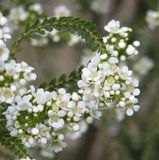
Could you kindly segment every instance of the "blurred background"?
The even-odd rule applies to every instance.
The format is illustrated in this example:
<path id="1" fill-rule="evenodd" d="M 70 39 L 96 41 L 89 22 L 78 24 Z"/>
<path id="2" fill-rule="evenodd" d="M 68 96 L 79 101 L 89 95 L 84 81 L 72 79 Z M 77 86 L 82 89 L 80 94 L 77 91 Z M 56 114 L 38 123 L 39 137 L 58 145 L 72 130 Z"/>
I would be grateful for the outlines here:
<path id="1" fill-rule="evenodd" d="M 41 4 L 46 15 L 51 16 L 55 16 L 57 7 L 62 5 L 66 7 L 64 11 L 68 10 L 69 15 L 89 20 L 96 24 L 99 30 L 103 35 L 107 35 L 103 28 L 111 19 L 119 20 L 121 22 L 121 26 L 128 26 L 133 28 L 133 32 L 132 39 L 141 41 L 140 53 L 138 57 L 131 59 L 129 65 L 136 75 L 140 80 L 140 85 L 141 93 L 139 101 L 141 108 L 136 114 L 131 117 L 126 117 L 121 120 L 114 118 L 111 114 L 107 113 L 104 114 L 102 120 L 96 122 L 92 125 L 88 126 L 83 126 L 83 132 L 78 135 L 74 135 L 67 139 L 68 147 L 56 155 L 49 152 L 38 147 L 30 151 L 38 160 L 42 160 L 46 159 L 51 160 L 157 160 L 159 156 L 159 27 L 149 27 L 149 25 L 146 21 L 146 15 L 149 10 L 153 10 L 157 11 L 159 8 L 159 0 L 57 0 L 39 0 L 17 1 L 0 0 L 1 10 L 5 12 L 6 15 L 10 15 L 8 9 L 10 10 L 16 6 L 24 6 L 25 9 L 29 2 Z M 89 51 L 85 45 L 81 42 L 76 43 L 77 36 L 72 38 L 74 38 L 70 43 L 66 38 L 58 40 L 49 41 L 48 44 L 37 46 L 24 41 L 22 49 L 17 55 L 18 61 L 25 61 L 30 65 L 34 67 L 38 77 L 36 84 L 47 81 L 59 76 L 63 73 L 69 73 L 82 63 L 85 63 L 90 55 Z M 0 146 L 0 160 L 11 160 L 16 159 L 14 155 Z M 16 30 L 13 35 L 15 38 L 19 34 L 20 30 Z"/>

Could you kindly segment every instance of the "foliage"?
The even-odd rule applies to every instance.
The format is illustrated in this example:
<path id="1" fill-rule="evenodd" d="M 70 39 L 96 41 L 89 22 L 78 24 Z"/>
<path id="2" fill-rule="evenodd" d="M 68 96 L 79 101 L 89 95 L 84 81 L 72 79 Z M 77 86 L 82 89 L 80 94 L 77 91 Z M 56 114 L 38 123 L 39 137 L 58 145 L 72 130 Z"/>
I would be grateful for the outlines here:
<path id="1" fill-rule="evenodd" d="M 90 22 L 78 18 L 68 17 L 63 17 L 59 18 L 48 18 L 44 19 L 41 23 L 38 19 L 36 22 L 28 23 L 26 27 L 24 32 L 21 35 L 15 42 L 12 47 L 11 51 L 12 55 L 11 58 L 15 56 L 15 54 L 17 51 L 22 40 L 31 38 L 34 35 L 38 33 L 43 34 L 45 34 L 45 31 L 52 31 L 54 28 L 60 31 L 61 31 L 78 34 L 80 36 L 84 39 L 92 51 L 104 52 L 105 50 L 105 46 L 104 46 L 102 37 L 98 31 L 97 30 L 95 25 Z M 5 147 L 13 152 L 19 157 L 27 157 L 26 151 L 20 140 L 16 138 L 11 137 L 8 131 L 1 131 L 0 133 L 2 138 L 1 139 L 1 144 L 5 146 Z M 73 85 L 73 82 L 75 82 L 80 78 L 81 70 L 84 67 L 82 66 L 76 71 L 71 72 L 68 76 L 63 75 L 57 80 L 55 80 L 55 79 L 50 82 L 49 86 L 43 84 L 39 87 L 44 87 L 48 89 L 49 90 L 55 90 L 55 88 L 59 87 L 63 87 L 65 83 L 65 85 Z M 4 119 L 4 116 L 2 114 L 4 112 L 1 112 L 1 116 L 2 116 L 1 121 L 5 120 Z M 5 122 L 4 126 L 0 128 L 5 128 Z M 69 89 L 72 90 L 71 88 Z"/>
<path id="2" fill-rule="evenodd" d="M 68 91 L 70 91 L 75 90 L 75 89 L 77 86 L 76 81 L 77 83 L 77 81 L 80 77 L 81 76 L 81 72 L 84 67 L 82 64 L 77 70 L 72 71 L 69 75 L 63 74 L 57 79 L 58 78 L 56 78 L 52 80 L 48 83 L 45 82 L 39 85 L 39 88 L 44 88 L 50 91 L 52 91 L 56 89 L 66 87 Z"/>
<path id="3" fill-rule="evenodd" d="M 7 131 L 5 132 L 0 132 L 0 138 L 1 136 L 0 141 L 0 142 L 4 147 L 5 145 L 6 149 L 10 150 L 12 152 L 17 156 L 21 158 L 26 157 L 28 156 L 26 152 L 26 150 L 20 139 L 19 139 L 15 137 L 11 137 L 9 132 Z"/>
<path id="4" fill-rule="evenodd" d="M 102 37 L 98 31 L 95 25 L 88 21 L 83 20 L 79 18 L 67 17 L 54 18 L 56 17 L 52 18 L 48 18 L 44 19 L 41 23 L 39 20 L 36 20 L 36 22 L 30 24 L 30 23 L 27 24 L 25 30 L 25 32 L 21 34 L 21 35 L 15 43 L 13 44 L 11 52 L 13 54 L 15 54 L 17 48 L 22 40 L 25 39 L 29 38 L 38 33 L 43 34 L 45 34 L 45 30 L 50 31 L 52 31 L 54 28 L 60 31 L 68 32 L 72 33 L 77 34 L 83 38 L 86 42 L 92 51 L 103 52 L 105 52 L 106 51 L 105 46 L 104 46 Z"/>

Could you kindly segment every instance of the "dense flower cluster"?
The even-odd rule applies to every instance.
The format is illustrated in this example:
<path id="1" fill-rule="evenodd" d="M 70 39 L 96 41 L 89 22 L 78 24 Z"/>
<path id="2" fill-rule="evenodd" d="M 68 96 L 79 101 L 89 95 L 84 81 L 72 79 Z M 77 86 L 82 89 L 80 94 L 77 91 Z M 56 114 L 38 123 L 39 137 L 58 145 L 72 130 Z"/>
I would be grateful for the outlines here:
<path id="1" fill-rule="evenodd" d="M 80 101 L 77 93 L 73 93 L 72 95 L 66 93 L 65 89 L 58 89 L 58 93 L 54 92 L 50 93 L 46 92 L 42 89 L 38 89 L 35 93 L 35 89 L 33 87 L 28 94 L 23 96 L 17 96 L 15 102 L 17 106 L 10 106 L 7 110 L 6 114 L 7 122 L 7 127 L 10 132 L 11 130 L 11 136 L 17 136 L 21 138 L 23 143 L 26 147 L 30 147 L 36 145 L 36 144 L 47 145 L 47 148 L 51 151 L 58 152 L 65 148 L 67 144 L 62 140 L 64 140 L 64 136 L 63 132 L 67 127 L 70 128 L 70 131 L 77 133 L 74 137 L 77 137 L 81 130 L 81 119 L 84 114 L 86 110 L 84 102 Z M 92 117 L 87 116 L 88 123 L 92 122 Z M 34 124 L 36 120 L 40 118 L 40 123 Z M 33 94 L 35 97 L 30 98 Z M 32 106 L 34 100 L 34 106 Z M 24 121 L 26 123 L 23 123 L 23 119 Z M 43 118 L 45 118 L 44 120 L 43 122 Z"/>
<path id="2" fill-rule="evenodd" d="M 138 88 L 138 81 L 132 77 L 132 71 L 129 70 L 127 66 L 120 67 L 119 63 L 122 56 L 132 55 L 136 55 L 138 52 L 136 48 L 140 45 L 138 41 L 133 42 L 133 44 L 128 44 L 128 32 L 132 30 L 126 27 L 120 28 L 119 22 L 114 20 L 108 23 L 104 28 L 109 32 L 109 36 L 102 38 L 106 44 L 107 53 L 95 54 L 91 60 L 82 71 L 81 78 L 78 82 L 78 88 L 77 92 L 69 93 L 62 87 L 55 91 L 45 91 L 43 88 L 35 89 L 32 85 L 28 91 L 25 87 L 28 81 L 36 80 L 36 74 L 31 72 L 34 70 L 24 62 L 18 63 L 11 58 L 9 49 L 6 46 L 6 40 L 10 38 L 9 30 L 5 29 L 5 32 L 3 29 L 7 23 L 7 19 L 1 15 L 0 18 L 0 30 L 3 32 L 0 41 L 0 63 L 1 67 L 0 72 L 0 103 L 6 102 L 10 104 L 4 113 L 7 121 L 6 128 L 9 130 L 12 137 L 19 137 L 24 145 L 29 148 L 39 144 L 48 148 L 54 152 L 58 152 L 65 148 L 66 144 L 64 140 L 66 133 L 74 133 L 74 139 L 85 131 L 87 124 L 92 123 L 94 118 L 100 118 L 103 109 L 111 109 L 129 116 L 133 115 L 134 111 L 138 111 L 139 107 L 137 104 L 138 100 L 136 97 L 140 94 L 140 90 Z M 35 6 L 31 8 L 35 10 L 40 6 Z M 31 160 L 27 157 L 21 160 Z M 80 129 L 85 125 L 84 129 Z"/>
<path id="3" fill-rule="evenodd" d="M 31 81 L 36 79 L 36 74 L 34 73 L 32 73 L 33 68 L 29 66 L 24 62 L 20 63 L 16 63 L 13 59 L 2 64 L 1 68 L 0 77 L 0 92 L 1 90 L 0 97 L 0 101 L 3 102 L 12 103 L 14 99 L 15 95 L 19 94 L 23 94 L 25 91 L 26 90 L 25 86 L 28 81 Z"/>
<path id="4" fill-rule="evenodd" d="M 83 69 L 82 74 L 82 78 L 83 79 L 78 82 L 78 86 L 82 89 L 81 91 L 83 94 L 83 100 L 86 101 L 87 106 L 92 114 L 93 116 L 97 117 L 97 118 L 101 116 L 101 112 L 100 111 L 103 107 L 107 109 L 114 108 L 120 109 L 128 115 L 130 116 L 134 114 L 132 113 L 140 108 L 137 104 L 138 101 L 136 97 L 140 94 L 140 90 L 136 87 L 138 87 L 138 82 L 137 80 L 132 78 L 132 71 L 129 70 L 127 66 L 123 66 L 121 69 L 118 65 L 118 59 L 115 57 L 109 57 L 108 58 L 106 54 L 99 55 L 101 54 L 97 54 L 91 61 L 86 68 Z"/>
<path id="5" fill-rule="evenodd" d="M 20 136 L 25 146 L 28 147 L 34 146 L 36 144 L 45 144 L 49 142 L 55 152 L 62 151 L 60 150 L 67 145 L 63 142 L 64 138 L 63 130 L 67 127 L 74 131 L 79 131 L 79 126 L 82 119 L 84 115 L 88 120 L 88 122 L 93 121 L 89 115 L 89 111 L 86 107 L 85 101 L 82 101 L 81 96 L 75 92 L 71 94 L 66 92 L 63 88 L 59 89 L 57 92 L 53 91 L 53 92 L 44 91 L 43 89 L 39 89 L 35 90 L 35 89 L 32 85 L 30 89 L 26 94 L 22 96 L 18 95 L 15 99 L 15 103 L 11 106 L 9 106 L 5 114 L 7 119 L 7 128 L 10 132 L 11 136 Z"/>
<path id="6" fill-rule="evenodd" d="M 88 63 L 87 67 L 83 69 L 82 74 L 82 80 L 78 81 L 78 85 L 82 90 L 79 92 L 83 93 L 83 99 L 88 105 L 89 109 L 93 116 L 98 117 L 102 116 L 100 110 L 107 109 L 114 109 L 117 115 L 117 119 L 123 119 L 125 113 L 130 116 L 136 111 L 140 108 L 137 104 L 138 101 L 136 97 L 140 94 L 140 90 L 137 88 L 139 84 L 138 80 L 133 77 L 132 72 L 127 66 L 120 63 L 121 61 L 125 60 L 127 56 L 137 55 L 138 53 L 137 47 L 140 47 L 140 41 L 135 41 L 131 44 L 129 41 L 129 33 L 132 32 L 132 29 L 125 27 L 121 27 L 119 21 L 112 20 L 103 28 L 109 33 L 107 37 L 103 37 L 103 41 L 104 41 L 106 45 L 107 53 L 102 54 L 98 54 Z M 86 59 L 83 60 L 88 62 L 88 53 Z"/>
<path id="7" fill-rule="evenodd" d="M 27 82 L 36 79 L 36 75 L 37 74 L 33 73 L 32 74 L 33 68 L 27 65 L 28 64 L 24 62 L 18 63 L 16 63 L 16 61 L 12 59 L 10 59 L 10 52 L 6 44 L 7 40 L 11 38 L 10 31 L 10 30 L 7 26 L 7 18 L 5 18 L 0 12 L 0 103 L 10 103 L 10 104 L 14 103 L 15 99 L 16 96 L 24 94 L 26 92 L 26 88 L 25 87 Z M 30 160 L 30 158 L 28 157 L 24 159 L 21 160 Z"/>
<path id="8" fill-rule="evenodd" d="M 18 63 L 17 64 L 15 60 L 9 59 L 9 56 L 10 52 L 6 45 L 6 40 L 11 38 L 10 33 L 9 35 L 9 30 L 6 26 L 7 20 L 5 17 L 4 18 L 0 12 L 1 17 L 0 18 L 0 24 L 1 26 L 0 31 L 2 35 L 0 41 L 0 101 L 1 103 L 5 102 L 8 103 L 12 103 L 14 100 L 15 95 L 20 94 L 24 94 L 22 93 L 26 91 L 25 86 L 28 81 L 31 81 L 36 79 L 36 74 L 31 72 L 33 71 L 33 68 L 29 66 L 24 62 Z"/>
<path id="9" fill-rule="evenodd" d="M 106 49 L 108 50 L 108 54 L 113 55 L 111 56 L 119 57 L 121 61 L 123 61 L 125 60 L 127 56 L 138 55 L 138 52 L 137 47 L 141 46 L 139 41 L 135 41 L 131 44 L 129 44 L 129 35 L 132 31 L 132 29 L 127 27 L 121 27 L 120 29 L 120 22 L 118 21 L 113 20 L 109 22 L 104 28 L 109 34 L 108 36 L 104 37 L 103 36 L 103 40 L 106 45 Z"/>
<path id="10" fill-rule="evenodd" d="M 146 19 L 146 20 L 150 28 L 151 29 L 155 29 L 158 25 L 159 27 L 159 11 L 156 11 L 150 10 L 147 12 Z"/>

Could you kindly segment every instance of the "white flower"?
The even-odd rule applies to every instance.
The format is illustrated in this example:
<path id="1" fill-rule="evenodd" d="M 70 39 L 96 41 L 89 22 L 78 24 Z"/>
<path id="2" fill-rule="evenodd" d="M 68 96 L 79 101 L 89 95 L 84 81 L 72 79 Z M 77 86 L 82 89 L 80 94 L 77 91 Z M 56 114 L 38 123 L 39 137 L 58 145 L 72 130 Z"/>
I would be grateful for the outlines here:
<path id="1" fill-rule="evenodd" d="M 83 101 L 79 101 L 75 107 L 73 107 L 73 113 L 75 116 L 79 116 L 79 117 L 83 115 L 81 114 L 84 114 L 86 110 L 86 103 Z"/>
<path id="2" fill-rule="evenodd" d="M 132 71 L 129 71 L 127 66 L 123 66 L 120 70 L 119 74 L 120 78 L 124 80 L 128 79 L 128 77 L 132 75 Z"/>
<path id="3" fill-rule="evenodd" d="M 36 80 L 37 75 L 34 73 L 29 72 L 25 72 L 24 74 L 24 78 L 28 81 L 34 80 L 32 81 Z"/>
<path id="4" fill-rule="evenodd" d="M 34 70 L 35 69 L 27 64 L 27 63 L 22 61 L 21 63 L 17 63 L 16 67 L 17 65 L 17 71 L 20 72 L 30 72 Z"/>
<path id="5" fill-rule="evenodd" d="M 0 93 L 0 100 L 1 102 L 12 103 L 14 99 L 14 95 L 13 91 L 9 88 L 5 88 L 1 90 Z"/>
<path id="6" fill-rule="evenodd" d="M 38 13 L 39 15 L 43 13 L 42 5 L 39 3 L 34 3 L 36 4 L 32 4 L 29 8 L 31 10 Z"/>
<path id="7" fill-rule="evenodd" d="M 5 47 L 7 46 L 5 44 L 1 39 L 0 41 L 0 61 L 4 62 L 5 61 L 9 58 L 9 49 Z"/>
<path id="8" fill-rule="evenodd" d="M 11 39 L 10 30 L 8 27 L 4 26 L 4 27 L 0 29 L 0 39 L 3 39 L 6 43 L 7 39 Z"/>
<path id="9" fill-rule="evenodd" d="M 33 135 L 37 135 L 39 133 L 39 129 L 37 128 L 33 128 L 31 131 L 31 132 Z"/>
<path id="10" fill-rule="evenodd" d="M 159 24 L 159 12 L 157 11 L 150 10 L 147 12 L 146 19 L 146 20 L 150 28 L 151 29 L 155 29 L 155 26 L 156 28 Z"/>
<path id="11" fill-rule="evenodd" d="M 134 96 L 138 96 L 140 94 L 140 90 L 138 89 L 134 89 L 133 94 Z"/>
<path id="12" fill-rule="evenodd" d="M 126 43 L 124 41 L 120 41 L 118 44 L 118 46 L 122 49 L 126 47 Z"/>
<path id="13" fill-rule="evenodd" d="M 47 139 L 43 137 L 42 136 L 41 140 L 40 140 L 42 144 L 46 144 L 47 143 Z"/>
<path id="14" fill-rule="evenodd" d="M 62 149 L 66 147 L 67 145 L 67 144 L 61 141 L 56 141 L 52 144 L 52 148 L 55 153 L 62 151 Z"/>
<path id="15" fill-rule="evenodd" d="M 36 104 L 45 104 L 47 100 L 47 94 L 48 96 L 47 92 L 46 92 L 42 89 L 38 89 L 36 93 L 34 94 L 36 102 L 38 103 Z"/>
<path id="16" fill-rule="evenodd" d="M 1 12 L 0 13 L 0 25 L 3 26 L 7 23 L 7 19 L 3 16 Z"/>
<path id="17" fill-rule="evenodd" d="M 119 21 L 111 20 L 104 28 L 107 32 L 114 33 L 118 33 L 120 29 L 120 22 Z"/>
<path id="18" fill-rule="evenodd" d="M 54 29 L 50 32 L 48 32 L 48 34 L 54 42 L 59 42 L 60 41 L 60 37 L 58 33 L 59 33 L 59 31 L 55 29 Z"/>
<path id="19" fill-rule="evenodd" d="M 62 16 L 67 17 L 71 15 L 71 14 L 70 10 L 64 5 L 61 5 L 57 7 L 54 9 L 54 16 L 58 18 L 60 17 L 64 17 Z"/>
<path id="20" fill-rule="evenodd" d="M 14 20 L 14 19 L 18 21 L 22 21 L 26 20 L 27 16 L 28 18 L 28 13 L 26 12 L 22 6 L 17 6 L 19 7 L 12 8 L 10 12 L 10 17 L 9 18 L 13 20 Z"/>
<path id="21" fill-rule="evenodd" d="M 16 69 L 16 62 L 13 60 L 9 61 L 11 62 L 5 64 L 5 68 L 6 72 L 9 76 L 14 76 L 17 70 Z"/>
<path id="22" fill-rule="evenodd" d="M 77 101 L 79 100 L 80 96 L 75 92 L 73 92 L 72 96 L 72 100 Z"/>
<path id="23" fill-rule="evenodd" d="M 134 113 L 133 109 L 129 108 L 128 108 L 126 112 L 126 113 L 128 116 L 132 116 Z"/>
<path id="24" fill-rule="evenodd" d="M 118 84 L 114 84 L 112 87 L 113 90 L 119 90 L 120 89 L 120 85 Z"/>
<path id="25" fill-rule="evenodd" d="M 135 47 L 139 47 L 140 46 L 140 42 L 138 41 L 134 41 L 133 44 Z"/>
<path id="26" fill-rule="evenodd" d="M 109 75 L 114 75 L 119 70 L 118 66 L 116 64 L 108 64 L 107 62 L 104 63 L 103 69 L 105 69 L 106 72 L 105 73 L 108 73 Z M 106 70 L 106 68 L 108 69 Z M 107 67 L 108 67 L 108 68 Z"/>
<path id="27" fill-rule="evenodd" d="M 114 64 L 118 63 L 118 59 L 115 57 L 110 57 L 108 61 L 110 64 Z"/>
<path id="28" fill-rule="evenodd" d="M 101 73 L 97 71 L 97 68 L 92 68 L 88 67 L 90 68 L 84 68 L 82 71 L 83 75 L 82 73 L 82 78 L 87 81 L 98 81 L 101 77 Z"/>
<path id="29" fill-rule="evenodd" d="M 131 45 L 129 45 L 126 50 L 126 52 L 128 55 L 132 55 L 135 54 L 136 50 L 135 47 L 134 47 Z"/>
<path id="30" fill-rule="evenodd" d="M 64 125 L 64 120 L 58 116 L 58 115 L 53 113 L 53 115 L 49 116 L 48 124 L 52 127 L 56 129 L 59 129 L 63 127 Z"/>
<path id="31" fill-rule="evenodd" d="M 12 137 L 16 137 L 18 133 L 17 130 L 12 130 L 10 133 L 10 134 Z"/>
<path id="32" fill-rule="evenodd" d="M 8 21 L 9 25 L 12 30 L 15 29 L 17 29 L 19 22 L 22 22 L 26 20 L 28 16 L 28 14 L 23 7 L 24 6 L 17 6 L 19 7 L 15 7 L 10 10 L 10 15 L 9 13 Z"/>
<path id="33" fill-rule="evenodd" d="M 99 57 L 103 60 L 104 60 L 109 56 L 107 54 L 103 54 Z"/>
<path id="34" fill-rule="evenodd" d="M 72 128 L 74 132 L 75 131 L 79 131 L 79 129 L 80 129 L 78 124 L 74 124 Z"/>

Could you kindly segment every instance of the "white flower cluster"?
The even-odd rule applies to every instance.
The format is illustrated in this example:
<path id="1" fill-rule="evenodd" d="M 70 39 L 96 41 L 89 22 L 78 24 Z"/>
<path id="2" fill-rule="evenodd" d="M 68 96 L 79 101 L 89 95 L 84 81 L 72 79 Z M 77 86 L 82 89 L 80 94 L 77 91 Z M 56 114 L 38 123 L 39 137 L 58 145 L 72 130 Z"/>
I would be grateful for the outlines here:
<path id="1" fill-rule="evenodd" d="M 31 81 L 36 79 L 36 74 L 34 73 L 32 73 L 33 68 L 29 66 L 25 62 L 17 63 L 13 60 L 11 60 L 4 63 L 3 63 L 0 74 L 0 100 L 1 104 L 3 102 L 12 103 L 14 99 L 15 95 L 20 94 L 26 93 L 25 92 L 25 87 L 28 81 Z"/>
<path id="2" fill-rule="evenodd" d="M 29 10 L 34 12 L 39 15 L 42 15 L 44 11 L 43 10 L 42 5 L 39 3 L 35 3 L 29 6 Z"/>
<path id="3" fill-rule="evenodd" d="M 9 25 L 12 30 L 12 31 L 16 29 L 18 29 L 19 25 L 19 23 L 23 22 L 28 18 L 28 14 L 27 11 L 22 7 L 24 6 L 19 6 L 15 7 L 11 9 L 8 17 L 8 21 Z"/>
<path id="4" fill-rule="evenodd" d="M 138 50 L 136 49 L 140 46 L 140 42 L 139 41 L 135 41 L 131 44 L 129 44 L 129 33 L 133 32 L 132 31 L 132 29 L 127 27 L 121 27 L 120 29 L 120 22 L 118 21 L 113 20 L 109 22 L 104 28 L 109 34 L 108 36 L 104 37 L 103 36 L 103 40 L 106 45 L 106 47 L 108 51 L 112 56 L 119 57 L 121 61 L 125 61 L 125 60 L 127 56 L 138 55 Z"/>
<path id="5" fill-rule="evenodd" d="M 3 16 L 1 12 L 0 13 L 0 46 L 3 46 L 1 48 L 3 49 L 0 49 L 0 57 L 1 55 L 1 51 L 2 53 L 4 48 L 5 49 L 6 48 L 4 42 L 3 44 L 3 40 L 5 42 L 12 37 L 10 36 L 9 32 L 11 31 L 9 29 L 6 25 L 7 21 L 6 17 Z"/>
<path id="6" fill-rule="evenodd" d="M 63 88 L 59 89 L 56 93 L 55 91 L 51 92 L 45 91 L 42 89 L 37 89 L 37 92 L 33 86 L 31 88 L 25 95 L 21 96 L 20 95 L 16 96 L 14 105 L 9 106 L 5 114 L 7 121 L 7 128 L 10 132 L 11 136 L 19 136 L 26 147 L 30 147 L 36 144 L 42 144 L 51 143 L 52 149 L 56 152 L 60 151 L 67 145 L 63 142 L 64 136 L 63 130 L 67 127 L 74 131 L 79 131 L 80 129 L 79 125 L 85 114 L 89 123 L 91 118 L 92 119 L 89 115 L 89 111 L 86 107 L 85 101 L 82 101 L 81 96 L 75 92 L 71 94 L 67 93 Z"/>
<path id="7" fill-rule="evenodd" d="M 20 138 L 26 147 L 31 147 L 38 144 L 47 146 L 57 153 L 67 146 L 64 140 L 66 133 L 71 132 L 79 132 L 74 138 L 78 137 L 85 129 L 80 133 L 81 128 L 83 123 L 87 126 L 87 124 L 92 123 L 94 118 L 100 118 L 103 109 L 111 109 L 130 116 L 139 109 L 137 96 L 141 93 L 138 87 L 138 81 L 132 77 L 132 71 L 129 70 L 127 66 L 120 67 L 120 57 L 118 53 L 119 49 L 116 43 L 109 43 L 112 38 L 116 36 L 116 41 L 118 44 L 122 37 L 123 39 L 128 37 L 127 30 L 120 28 L 119 22 L 112 21 L 105 27 L 110 33 L 107 38 L 108 42 L 106 46 L 108 49 L 108 44 L 111 50 L 106 49 L 108 53 L 96 54 L 82 71 L 81 80 L 78 81 L 78 86 L 79 88 L 77 92 L 69 93 L 63 88 L 61 88 L 56 91 L 46 91 L 42 88 L 36 89 L 32 86 L 27 90 L 21 93 L 16 91 L 16 85 L 10 85 L 15 83 L 20 85 L 19 89 L 23 89 L 26 81 L 35 80 L 36 75 L 30 71 L 34 70 L 25 63 L 18 64 L 13 60 L 9 61 L 3 66 L 7 66 L 1 74 L 9 74 L 11 81 L 7 81 L 10 91 L 15 90 L 17 94 L 8 102 L 11 103 L 4 114 L 7 120 L 6 128 L 10 131 L 10 135 L 14 137 L 16 136 Z M 10 92 L 6 91 L 5 95 L 10 97 Z M 122 48 L 123 53 L 129 47 Z M 126 34 L 127 36 L 121 37 Z M 124 33 L 121 36 L 120 33 Z M 136 48 L 134 52 L 137 52 Z M 3 93 L 1 90 L 1 96 Z"/>
<path id="8" fill-rule="evenodd" d="M 159 27 L 159 11 L 157 11 L 149 10 L 146 15 L 146 20 L 148 24 L 150 29 L 155 29 L 158 25 Z"/>
<path id="9" fill-rule="evenodd" d="M 17 30 L 19 28 L 20 24 L 26 21 L 28 17 L 29 18 L 31 15 L 32 17 L 32 12 L 38 15 L 39 15 L 43 14 L 43 10 L 41 4 L 39 3 L 34 3 L 36 4 L 31 4 L 27 9 L 25 8 L 21 5 L 11 8 L 8 18 L 8 22 L 9 26 L 13 32 L 13 30 Z"/>
<path id="10" fill-rule="evenodd" d="M 121 69 L 118 65 L 119 61 L 116 57 L 109 57 L 108 58 L 106 54 L 99 55 L 101 54 L 97 54 L 91 61 L 86 68 L 83 69 L 82 74 L 82 79 L 78 83 L 79 88 L 81 88 L 81 93 L 83 93 L 83 100 L 86 101 L 87 107 L 89 108 L 90 112 L 94 117 L 98 118 L 102 115 L 101 114 L 100 110 L 102 110 L 104 106 L 105 109 L 116 108 L 122 110 L 122 112 L 124 112 L 129 116 L 133 115 L 134 111 L 138 111 L 139 107 L 137 104 L 139 100 L 135 97 L 140 94 L 140 90 L 137 88 L 139 84 L 137 80 L 132 78 L 132 71 L 128 70 L 128 66 L 123 66 Z"/>
<path id="11" fill-rule="evenodd" d="M 35 80 L 36 76 L 34 73 L 32 73 L 33 68 L 28 66 L 25 62 L 17 63 L 16 64 L 15 60 L 9 60 L 10 52 L 6 45 L 6 41 L 11 38 L 10 31 L 6 26 L 7 22 L 7 20 L 0 12 L 0 103 L 13 103 L 14 99 L 14 97 L 18 94 L 23 94 L 25 91 L 25 85 L 27 81 Z M 31 160 L 28 156 L 27 158 L 21 160 Z"/>
<path id="12" fill-rule="evenodd" d="M 81 90 L 80 91 L 83 95 L 82 99 L 86 102 L 87 106 L 89 109 L 92 116 L 98 118 L 102 115 L 100 111 L 105 108 L 110 109 L 115 108 L 118 113 L 118 109 L 129 116 L 133 115 L 134 111 L 138 111 L 139 107 L 137 104 L 139 100 L 135 97 L 140 94 L 140 90 L 137 88 L 139 84 L 138 80 L 134 79 L 132 75 L 132 71 L 129 70 L 127 66 L 120 67 L 120 60 L 123 60 L 124 55 L 124 59 L 129 55 L 138 55 L 138 50 L 134 47 L 137 47 L 141 44 L 137 41 L 133 42 L 133 45 L 127 44 L 130 28 L 124 27 L 120 28 L 120 24 L 119 21 L 112 20 L 103 28 L 110 33 L 108 36 L 103 38 L 104 42 L 106 43 L 107 53 L 101 54 L 97 54 L 88 64 L 82 71 L 82 80 L 78 81 L 78 85 Z"/>
<path id="13" fill-rule="evenodd" d="M 9 29 L 7 33 L 5 31 L 3 34 L 3 28 L 5 28 L 7 23 L 7 19 L 0 14 L 0 32 L 1 32 L 3 36 L 0 39 L 0 103 L 6 102 L 7 103 L 12 103 L 14 100 L 15 95 L 20 94 L 22 94 L 25 90 L 25 86 L 28 81 L 31 81 L 36 79 L 36 74 L 34 73 L 32 73 L 33 68 L 29 66 L 24 62 L 18 63 L 15 62 L 15 60 L 10 60 L 9 57 L 10 52 L 6 45 L 6 40 L 12 37 L 10 36 L 9 31 Z"/>

